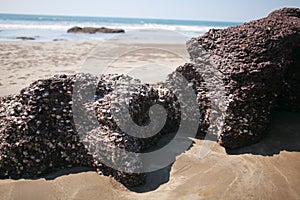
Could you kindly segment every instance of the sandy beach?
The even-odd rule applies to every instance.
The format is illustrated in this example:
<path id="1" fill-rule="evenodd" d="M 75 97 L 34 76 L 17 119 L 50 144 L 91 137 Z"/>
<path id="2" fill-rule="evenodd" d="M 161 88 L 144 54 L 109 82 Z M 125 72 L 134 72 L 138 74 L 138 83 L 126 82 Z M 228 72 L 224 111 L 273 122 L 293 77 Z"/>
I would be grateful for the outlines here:
<path id="1" fill-rule="evenodd" d="M 1 76 L 0 78 L 1 96 L 18 93 L 18 91 L 32 82 L 38 79 L 46 78 L 58 73 L 75 73 L 89 52 L 96 44 L 85 42 L 86 43 L 70 42 L 66 46 L 66 42 L 51 42 L 47 43 L 31 42 L 0 42 L 1 50 Z"/>
<path id="2" fill-rule="evenodd" d="M 56 74 L 72 74 L 82 72 L 95 74 L 110 73 L 125 73 L 133 76 L 137 78 L 141 78 L 146 82 L 153 82 L 162 81 L 168 73 L 172 71 L 178 66 L 188 61 L 188 55 L 185 49 L 185 41 L 175 43 L 168 41 L 164 42 L 143 40 L 123 40 L 115 39 L 102 42 L 59 41 L 55 42 L 0 42 L 0 62 L 1 66 L 0 71 L 0 95 L 3 96 L 11 94 L 16 94 L 20 90 L 36 80 L 50 77 Z M 158 64 L 160 69 L 158 74 L 157 71 Z"/>
<path id="3" fill-rule="evenodd" d="M 133 189 L 129 189 L 111 178 L 99 175 L 95 172 L 68 173 L 64 172 L 49 179 L 27 180 L 0 180 L 0 199 L 62 199 L 96 199 L 245 199 L 300 199 L 300 193 L 300 158 L 300 135 L 299 114 L 281 112 L 274 114 L 271 128 L 268 135 L 260 143 L 234 151 L 228 152 L 214 141 L 206 141 L 214 146 L 211 152 L 204 158 L 200 159 L 199 154 L 204 140 L 194 139 L 194 146 L 183 154 L 177 157 L 176 161 L 171 167 L 148 178 L 148 185 Z M 111 40 L 107 42 L 72 42 L 68 41 L 48 42 L 0 42 L 0 95 L 4 96 L 17 93 L 21 89 L 38 79 L 50 77 L 55 74 L 64 73 L 70 74 L 79 72 L 102 73 L 126 73 L 137 76 L 145 81 L 152 82 L 158 81 L 178 66 L 188 61 L 188 55 L 185 49 L 184 41 L 175 42 L 152 41 L 127 41 Z M 151 67 L 160 64 L 160 70 Z"/>

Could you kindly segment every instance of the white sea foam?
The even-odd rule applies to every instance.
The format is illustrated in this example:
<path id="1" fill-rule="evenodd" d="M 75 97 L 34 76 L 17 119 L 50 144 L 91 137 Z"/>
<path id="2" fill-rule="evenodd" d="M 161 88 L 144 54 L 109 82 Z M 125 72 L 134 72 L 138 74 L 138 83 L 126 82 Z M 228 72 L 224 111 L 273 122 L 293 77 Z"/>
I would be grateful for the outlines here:
<path id="1" fill-rule="evenodd" d="M 208 26 L 198 26 L 178 25 L 174 25 L 152 24 L 114 24 L 104 23 L 100 24 L 96 23 L 72 23 L 74 24 L 66 23 L 53 24 L 31 23 L 4 23 L 0 21 L 0 29 L 35 29 L 56 30 L 66 30 L 74 26 L 84 26 L 97 27 L 106 26 L 112 28 L 121 28 L 127 30 L 135 30 L 146 29 L 150 30 L 157 29 L 161 30 L 180 31 L 202 32 L 205 32 L 212 28 L 216 28 L 218 27 Z"/>
<path id="2" fill-rule="evenodd" d="M 90 18 L 70 17 L 72 18 L 64 17 L 58 17 L 57 19 L 52 17 L 16 15 L 11 16 L 9 15 L 0 15 L 0 40 L 13 39 L 19 36 L 25 36 L 36 37 L 37 40 L 52 40 L 57 38 L 61 38 L 70 40 L 87 39 L 104 39 L 108 37 L 106 34 L 84 35 L 67 34 L 68 29 L 75 26 L 86 27 L 103 27 L 124 29 L 127 33 L 137 31 L 141 31 L 140 33 L 150 32 L 163 30 L 178 33 L 190 37 L 198 36 L 206 32 L 212 28 L 222 28 L 226 27 L 226 24 L 210 22 L 183 21 L 177 20 L 155 20 L 149 19 L 141 20 L 137 19 L 107 18 Z"/>

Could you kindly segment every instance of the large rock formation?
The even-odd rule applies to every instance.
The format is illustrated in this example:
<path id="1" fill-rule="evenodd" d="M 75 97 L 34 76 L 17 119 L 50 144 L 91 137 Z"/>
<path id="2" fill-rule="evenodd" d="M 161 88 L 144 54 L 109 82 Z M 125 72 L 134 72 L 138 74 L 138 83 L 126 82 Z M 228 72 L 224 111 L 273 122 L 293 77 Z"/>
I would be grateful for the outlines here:
<path id="1" fill-rule="evenodd" d="M 113 86 L 116 76 L 102 76 L 96 87 L 95 77 L 88 75 L 78 74 L 70 76 L 62 75 L 43 80 L 39 80 L 33 83 L 28 87 L 22 90 L 19 95 L 3 98 L 0 102 L 1 107 L 0 112 L 0 178 L 36 178 L 41 177 L 48 173 L 64 168 L 79 166 L 95 167 L 100 173 L 107 175 L 111 175 L 119 181 L 129 186 L 138 185 L 144 183 L 144 175 L 140 173 L 129 173 L 136 170 L 134 169 L 142 167 L 138 157 L 130 158 L 116 154 L 114 147 L 120 147 L 132 152 L 139 152 L 143 147 L 143 143 L 137 138 L 128 135 L 120 130 L 102 123 L 104 118 L 98 122 L 95 110 L 99 113 L 104 112 L 103 108 L 99 110 L 99 106 L 93 106 L 93 104 L 101 104 L 97 102 L 113 91 Z M 124 167 L 127 172 L 123 172 L 112 168 L 101 161 L 108 155 L 117 160 L 122 159 L 128 161 L 128 165 Z M 85 92 L 94 87 L 95 87 L 95 95 L 96 101 L 85 99 Z M 135 103 L 139 102 L 139 92 L 146 92 L 150 88 L 144 85 L 144 90 L 139 90 L 135 94 Z M 142 113 L 132 108 L 134 118 L 143 119 Z M 145 99 L 153 98 L 151 93 L 142 98 Z M 77 96 L 74 95 L 75 90 L 80 90 Z M 89 124 L 80 124 L 86 122 L 87 120 Z M 124 79 L 125 76 L 117 76 Z M 101 147 L 107 147 L 102 150 Z"/>
<path id="2" fill-rule="evenodd" d="M 209 59 L 213 63 L 210 67 L 221 73 L 222 84 L 216 85 L 216 87 L 224 87 L 225 93 L 219 98 L 224 98 L 228 108 L 223 113 L 225 117 L 224 124 L 219 135 L 219 143 L 224 146 L 230 148 L 236 148 L 257 142 L 266 132 L 268 126 L 270 115 L 276 104 L 280 107 L 290 110 L 299 110 L 300 103 L 299 92 L 300 75 L 299 71 L 300 31 L 300 9 L 292 8 L 285 8 L 272 12 L 268 17 L 254 21 L 235 27 L 230 27 L 226 29 L 213 29 L 202 36 L 191 40 L 187 43 L 189 52 L 193 61 L 198 65 L 202 65 L 205 59 Z"/>
<path id="3" fill-rule="evenodd" d="M 156 89 L 146 84 L 142 84 L 137 80 L 125 75 L 101 75 L 99 81 L 96 77 L 86 74 L 79 74 L 75 75 L 58 75 L 51 78 L 37 81 L 22 90 L 20 94 L 0 99 L 0 178 L 37 178 L 60 169 L 80 166 L 93 167 L 101 174 L 113 176 L 117 180 L 128 186 L 135 186 L 144 183 L 145 175 L 142 170 L 143 164 L 138 154 L 131 154 L 126 152 L 140 153 L 154 147 L 162 134 L 170 133 L 178 128 L 177 119 L 180 114 L 176 101 L 171 93 L 163 93 L 161 89 Z M 158 103 L 166 109 L 166 123 L 155 121 L 160 119 L 155 117 L 164 115 L 156 112 L 150 122 L 151 112 L 150 107 Z M 152 137 L 144 136 L 146 132 L 155 133 Z M 132 132 L 138 132 L 137 136 L 128 135 Z M 132 124 L 138 125 L 136 130 Z"/>
<path id="4" fill-rule="evenodd" d="M 84 28 L 79 27 L 75 26 L 77 27 L 73 27 L 67 30 L 67 33 L 85 33 L 89 34 L 102 33 L 123 33 L 126 32 L 122 29 L 114 29 L 103 27 L 98 28 L 96 27 L 82 27 Z"/>

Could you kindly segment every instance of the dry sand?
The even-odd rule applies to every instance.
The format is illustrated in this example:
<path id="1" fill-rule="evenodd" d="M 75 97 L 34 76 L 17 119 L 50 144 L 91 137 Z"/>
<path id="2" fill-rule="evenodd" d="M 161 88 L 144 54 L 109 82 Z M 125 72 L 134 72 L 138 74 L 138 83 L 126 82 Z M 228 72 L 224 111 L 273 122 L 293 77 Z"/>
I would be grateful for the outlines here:
<path id="1" fill-rule="evenodd" d="M 91 200 L 106 199 L 300 199 L 300 114 L 282 113 L 274 114 L 271 128 L 268 135 L 260 143 L 234 151 L 228 152 L 213 141 L 206 141 L 194 139 L 195 143 L 193 147 L 178 157 L 170 170 L 166 169 L 149 177 L 149 186 L 139 188 L 144 192 L 135 192 L 126 188 L 112 178 L 101 176 L 93 172 L 84 172 L 58 176 L 53 174 L 54 179 L 24 180 L 0 180 L 0 199 L 62 199 L 87 199 Z M 56 42 L 0 42 L 0 96 L 17 93 L 20 89 L 39 78 L 45 78 L 57 73 L 92 72 L 125 72 L 145 78 L 145 80 L 156 81 L 164 76 L 171 70 L 184 63 L 187 59 L 184 42 L 170 43 L 147 41 L 134 41 L 126 42 L 115 40 L 108 43 L 84 42 L 68 42 L 64 41 Z M 212 144 L 213 148 L 206 158 L 200 159 L 199 154 L 204 142 Z M 153 72 L 152 68 L 156 63 L 166 67 L 157 69 Z M 156 73 L 155 79 L 148 74 Z M 160 185 L 156 183 L 164 183 Z"/>
<path id="2" fill-rule="evenodd" d="M 46 42 L 0 42 L 0 96 L 18 93 L 20 89 L 24 88 L 37 79 L 47 78 L 53 75 L 62 73 L 69 74 L 80 72 L 87 72 L 97 75 L 103 73 L 125 73 L 148 82 L 162 81 L 165 76 L 181 64 L 188 62 L 188 55 L 186 51 L 184 41 L 179 43 L 142 40 L 126 40 L 113 39 L 103 42 L 84 42 L 68 41 Z"/>

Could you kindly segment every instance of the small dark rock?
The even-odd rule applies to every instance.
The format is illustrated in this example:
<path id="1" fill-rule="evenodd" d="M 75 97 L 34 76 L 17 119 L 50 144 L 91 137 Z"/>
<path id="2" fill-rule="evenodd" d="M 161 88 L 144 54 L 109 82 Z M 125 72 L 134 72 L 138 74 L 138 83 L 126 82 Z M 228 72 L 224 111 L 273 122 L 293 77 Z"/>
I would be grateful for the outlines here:
<path id="1" fill-rule="evenodd" d="M 122 29 L 114 29 L 103 27 L 99 28 L 95 27 L 82 27 L 84 28 L 79 27 L 75 26 L 77 27 L 73 27 L 67 30 L 67 33 L 85 33 L 89 34 L 102 33 L 123 33 L 126 32 Z"/>
<path id="2" fill-rule="evenodd" d="M 53 39 L 53 41 L 67 41 L 67 39 Z"/>
<path id="3" fill-rule="evenodd" d="M 31 37 L 16 37 L 16 39 L 25 40 L 35 40 L 35 38 Z"/>

